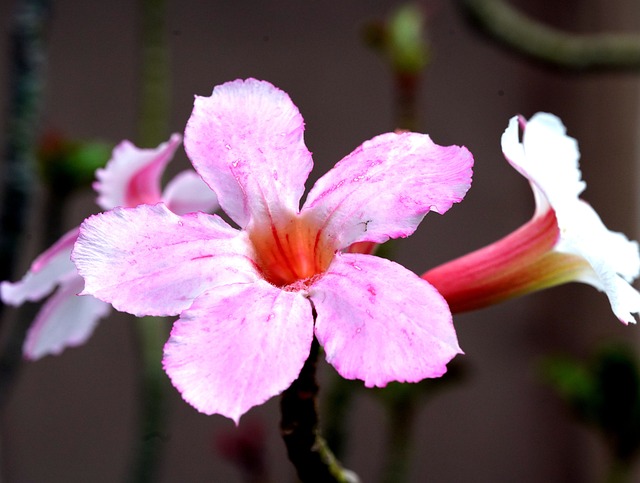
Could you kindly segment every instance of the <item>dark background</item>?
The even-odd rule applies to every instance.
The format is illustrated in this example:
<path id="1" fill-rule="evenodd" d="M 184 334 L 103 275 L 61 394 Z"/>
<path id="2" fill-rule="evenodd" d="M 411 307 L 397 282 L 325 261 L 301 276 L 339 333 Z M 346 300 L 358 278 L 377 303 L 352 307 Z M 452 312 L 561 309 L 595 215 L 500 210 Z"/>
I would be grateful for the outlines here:
<path id="1" fill-rule="evenodd" d="M 580 143 L 582 171 L 589 186 L 584 196 L 600 213 L 607 226 L 637 239 L 638 76 L 633 74 L 566 74 L 529 62 L 500 49 L 472 31 L 451 0 L 422 2 L 430 16 L 428 29 L 434 59 L 422 83 L 421 110 L 423 129 L 439 144 L 465 144 L 475 156 L 474 182 L 466 199 L 443 217 L 431 213 L 413 236 L 398 245 L 397 260 L 418 273 L 506 235 L 531 217 L 534 202 L 527 182 L 503 160 L 499 139 L 511 115 L 548 111 L 559 115 Z M 637 328 L 624 328 L 611 313 L 606 297 L 585 285 L 572 284 L 473 313 L 454 317 L 468 377 L 423 405 L 416 420 L 411 476 L 413 482 L 596 482 L 605 462 L 601 441 L 570 420 L 558 399 L 539 379 L 537 369 L 541 357 L 560 350 L 584 356 L 600 341 L 614 337 L 637 342 Z M 365 0 L 335 1 L 168 0 L 167 25 L 171 59 L 171 131 L 181 132 L 190 113 L 194 94 L 208 95 L 215 84 L 250 76 L 267 80 L 288 92 L 306 120 L 306 142 L 315 159 L 314 180 L 367 138 L 394 129 L 391 76 L 382 61 L 362 44 L 361 33 L 364 22 L 386 15 L 401 2 Z M 131 317 L 115 316 L 103 322 L 87 345 L 26 365 L 1 423 L 0 459 L 7 482 L 112 482 L 125 480 L 136 428 L 134 340 Z M 135 138 L 139 63 L 136 2 L 125 0 L 100 1 L 56 0 L 49 34 L 47 79 L 42 125 L 81 139 L 101 139 L 112 143 Z M 222 433 L 235 432 L 233 423 L 221 417 L 200 415 L 171 390 L 169 419 L 163 464 L 163 482 L 240 481 L 240 473 L 217 453 L 212 442 Z M 632 0 L 513 1 L 540 19 L 575 32 L 632 31 L 640 26 L 640 4 Z M 350 418 L 348 451 L 344 461 L 367 482 L 376 481 L 385 455 L 386 415 L 369 391 L 359 391 Z M 278 397 L 244 415 L 243 420 L 258 420 L 267 432 L 269 463 L 275 481 L 290 481 L 293 475 L 278 434 Z M 0 0 L 0 113 L 6 114 L 7 34 L 15 1 Z M 78 196 L 64 221 L 67 230 L 96 210 L 91 192 Z M 36 252 L 26 242 L 16 278 L 25 271 Z M 174 172 L 189 165 L 182 150 L 171 168 Z M 36 209 L 29 233 L 36 235 L 40 221 Z"/>

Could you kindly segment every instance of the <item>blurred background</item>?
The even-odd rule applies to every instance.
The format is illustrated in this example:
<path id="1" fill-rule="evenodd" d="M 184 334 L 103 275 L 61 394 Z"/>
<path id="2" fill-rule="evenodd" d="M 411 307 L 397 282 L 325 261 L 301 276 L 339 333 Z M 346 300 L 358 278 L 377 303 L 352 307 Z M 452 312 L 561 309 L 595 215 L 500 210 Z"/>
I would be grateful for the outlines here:
<path id="1" fill-rule="evenodd" d="M 498 239 L 527 221 L 533 213 L 533 198 L 527 182 L 503 160 L 499 140 L 511 116 L 546 111 L 559 115 L 580 145 L 583 176 L 589 185 L 583 197 L 595 207 L 609 228 L 638 239 L 639 74 L 635 72 L 574 73 L 548 67 L 501 48 L 470 27 L 456 1 L 436 0 L 417 2 L 425 13 L 432 60 L 420 81 L 419 127 L 441 145 L 466 145 L 475 156 L 474 182 L 465 200 L 443 216 L 430 213 L 413 236 L 396 244 L 393 258 L 418 273 Z M 542 382 L 539 369 L 543 357 L 560 352 L 586 358 L 602 341 L 621 340 L 635 345 L 638 329 L 621 325 L 611 312 L 607 298 L 586 285 L 571 284 L 453 318 L 465 356 L 459 356 L 463 377 L 421 403 L 412 424 L 409 482 L 600 482 L 607 463 L 604 442 L 574 419 L 551 388 Z M 386 17 L 403 2 L 388 0 L 314 1 L 166 0 L 166 27 L 170 72 L 170 132 L 182 132 L 196 95 L 209 95 L 214 85 L 238 78 L 254 77 L 267 80 L 289 93 L 306 121 L 306 144 L 315 156 L 311 182 L 366 139 L 395 128 L 393 77 L 387 64 L 365 44 L 363 33 L 366 24 Z M 25 362 L 0 419 L 0 462 L 5 482 L 113 482 L 126 480 L 136 436 L 136 346 L 132 317 L 116 313 L 101 324 L 87 344 L 35 362 Z M 72 139 L 101 140 L 113 145 L 123 139 L 136 140 L 140 85 L 140 13 L 137 3 L 128 0 L 96 1 L 60 0 L 53 2 L 46 38 L 46 73 L 38 133 L 54 130 Z M 161 482 L 244 482 L 240 469 L 219 450 L 240 432 L 263 440 L 271 481 L 293 481 L 294 474 L 280 437 L 278 397 L 244 415 L 238 430 L 225 417 L 200 415 L 169 386 L 166 430 L 162 434 Z M 640 31 L 640 4 L 633 0 L 514 0 L 510 3 L 551 26 L 574 32 Z M 375 393 L 356 389 L 348 414 L 343 462 L 366 482 L 379 480 L 387 453 L 388 417 Z M 6 141 L 9 30 L 18 1 L 1 0 L 0 11 L 0 146 Z M 26 236 L 12 280 L 21 277 L 37 253 L 47 186 L 39 183 Z M 67 231 L 97 209 L 89 186 L 66 204 L 61 228 Z M 321 394 L 333 379 L 333 369 L 321 361 Z M 190 166 L 181 148 L 167 175 Z M 3 315 L 9 320 L 16 316 L 13 308 Z"/>

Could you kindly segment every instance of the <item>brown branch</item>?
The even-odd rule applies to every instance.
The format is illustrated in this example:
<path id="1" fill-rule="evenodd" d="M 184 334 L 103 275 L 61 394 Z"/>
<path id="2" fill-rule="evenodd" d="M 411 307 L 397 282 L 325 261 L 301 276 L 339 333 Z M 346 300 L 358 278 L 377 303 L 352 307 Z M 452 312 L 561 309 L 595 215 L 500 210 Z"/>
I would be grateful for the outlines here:
<path id="1" fill-rule="evenodd" d="M 281 433 L 286 446 L 289 458 L 296 468 L 300 480 L 305 483 L 323 483 L 327 482 L 346 483 L 356 483 L 360 481 L 354 473 L 343 468 L 319 433 L 316 401 L 319 388 L 315 376 L 319 346 L 318 341 L 314 339 L 309 357 L 296 381 L 283 393 L 281 401 Z"/>

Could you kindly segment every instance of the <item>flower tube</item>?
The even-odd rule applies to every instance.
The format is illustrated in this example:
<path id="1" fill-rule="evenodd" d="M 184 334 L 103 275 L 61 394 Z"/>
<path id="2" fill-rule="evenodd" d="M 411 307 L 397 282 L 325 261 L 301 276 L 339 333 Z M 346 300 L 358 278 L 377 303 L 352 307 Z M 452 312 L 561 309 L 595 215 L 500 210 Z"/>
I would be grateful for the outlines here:
<path id="1" fill-rule="evenodd" d="M 502 137 L 502 148 L 507 161 L 530 182 L 536 205 L 533 219 L 499 241 L 426 272 L 422 277 L 436 287 L 445 298 L 454 313 L 477 309 L 511 298 L 572 281 L 588 283 L 606 294 L 616 317 L 625 324 L 635 322 L 634 314 L 640 313 L 640 295 L 630 284 L 640 273 L 640 259 L 637 242 L 628 240 L 623 234 L 608 230 L 592 207 L 578 197 L 587 185 L 582 181 L 578 164 L 579 154 L 576 140 L 566 135 L 565 127 L 557 117 L 546 113 L 537 113 L 527 123 L 523 118 L 513 117 Z M 523 132 L 520 141 L 519 126 Z"/>

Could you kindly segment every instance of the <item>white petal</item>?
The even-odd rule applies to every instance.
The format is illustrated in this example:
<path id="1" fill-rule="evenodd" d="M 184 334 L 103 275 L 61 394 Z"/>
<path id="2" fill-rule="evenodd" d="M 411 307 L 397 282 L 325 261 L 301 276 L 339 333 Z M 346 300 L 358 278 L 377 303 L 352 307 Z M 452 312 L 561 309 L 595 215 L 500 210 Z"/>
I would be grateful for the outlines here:
<path id="1" fill-rule="evenodd" d="M 577 200 L 571 205 L 565 204 L 561 213 L 557 212 L 561 238 L 554 250 L 583 257 L 589 264 L 593 270 L 583 272 L 579 281 L 587 283 L 606 293 L 617 317 L 624 322 L 636 322 L 631 314 L 640 312 L 640 294 L 628 284 L 640 274 L 640 254 L 637 242 L 628 240 L 624 234 L 608 230 L 592 207 L 582 200 Z"/>
<path id="2" fill-rule="evenodd" d="M 625 323 L 634 322 L 633 313 L 640 314 L 640 294 L 628 284 L 640 275 L 640 255 L 637 242 L 628 240 L 625 235 L 608 230 L 592 207 L 578 197 L 587 186 L 582 180 L 578 163 L 579 152 L 576 140 L 566 135 L 566 129 L 558 117 L 545 113 L 537 113 L 525 124 L 521 143 L 518 134 L 518 117 L 512 118 L 502 137 L 502 146 L 505 156 L 515 169 L 530 181 L 536 200 L 536 217 L 551 209 L 555 212 L 561 237 L 553 250 L 579 256 L 588 262 L 589 267 L 579 274 L 577 281 L 587 283 L 606 293 L 616 316 Z"/>
<path id="3" fill-rule="evenodd" d="M 537 214 L 548 209 L 548 204 L 555 206 L 570 200 L 575 200 L 587 185 L 582 181 L 578 162 L 580 154 L 576 140 L 566 135 L 566 130 L 560 119 L 549 113 L 537 113 L 527 122 L 520 143 L 517 117 L 512 118 L 502 137 L 502 147 L 504 155 L 513 167 L 529 180 L 532 186 L 536 200 Z"/>

